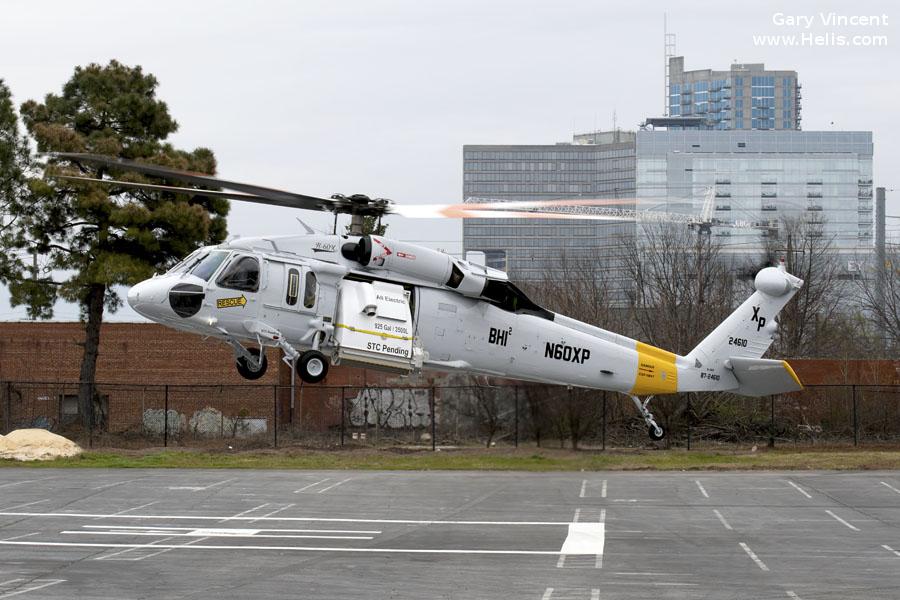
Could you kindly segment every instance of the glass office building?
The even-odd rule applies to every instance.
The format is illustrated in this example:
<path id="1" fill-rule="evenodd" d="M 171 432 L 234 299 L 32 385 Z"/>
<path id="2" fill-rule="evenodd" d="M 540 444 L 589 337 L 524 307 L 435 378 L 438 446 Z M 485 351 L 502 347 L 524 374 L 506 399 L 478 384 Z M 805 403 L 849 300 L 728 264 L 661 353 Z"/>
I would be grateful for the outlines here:
<path id="1" fill-rule="evenodd" d="M 778 70 L 766 70 L 764 64 L 732 64 L 728 71 L 700 70 L 684 71 L 684 57 L 670 57 L 669 64 L 668 116 L 699 117 L 705 120 L 711 129 L 799 130 L 801 121 L 801 86 L 798 82 L 796 71 Z"/>
<path id="2" fill-rule="evenodd" d="M 636 132 L 636 196 L 656 204 L 657 210 L 699 215 L 707 187 L 714 191 L 714 218 L 727 223 L 748 225 L 744 227 L 712 227 L 712 234 L 734 256 L 760 254 L 766 246 L 767 237 L 777 236 L 777 228 L 766 228 L 785 218 L 808 218 L 824 221 L 824 235 L 831 239 L 834 247 L 849 255 L 864 253 L 872 248 L 873 224 L 872 174 L 873 144 L 871 132 L 803 131 L 707 131 L 658 130 Z"/>
<path id="3" fill-rule="evenodd" d="M 623 198 L 623 207 L 633 207 L 627 202 L 634 197 L 635 175 L 635 132 L 614 131 L 577 135 L 573 142 L 551 145 L 464 145 L 463 193 L 466 200 L 527 200 L 573 198 Z M 614 223 L 584 220 L 524 219 L 472 219 L 463 222 L 463 239 L 464 251 L 484 251 L 487 265 L 506 270 L 514 282 L 540 281 L 548 272 L 558 268 L 562 256 L 577 257 L 611 255 L 624 238 L 633 239 L 635 223 Z"/>

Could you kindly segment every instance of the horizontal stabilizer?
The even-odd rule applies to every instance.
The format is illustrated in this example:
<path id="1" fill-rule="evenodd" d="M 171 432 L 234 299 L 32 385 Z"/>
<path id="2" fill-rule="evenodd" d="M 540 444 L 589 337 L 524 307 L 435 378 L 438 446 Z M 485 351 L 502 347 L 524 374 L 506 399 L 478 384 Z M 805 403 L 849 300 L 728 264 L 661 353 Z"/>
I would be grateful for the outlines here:
<path id="1" fill-rule="evenodd" d="M 739 357 L 730 357 L 728 361 L 734 374 L 740 385 L 735 393 L 742 395 L 755 397 L 799 391 L 803 389 L 801 382 L 788 363 L 782 360 Z"/>

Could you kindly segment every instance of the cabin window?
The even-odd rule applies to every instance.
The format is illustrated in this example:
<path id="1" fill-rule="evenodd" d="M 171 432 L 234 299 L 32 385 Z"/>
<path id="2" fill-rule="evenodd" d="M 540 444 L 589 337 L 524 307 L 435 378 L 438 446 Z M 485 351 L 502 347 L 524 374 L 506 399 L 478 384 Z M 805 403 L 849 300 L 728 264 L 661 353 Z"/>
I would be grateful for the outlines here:
<path id="1" fill-rule="evenodd" d="M 225 269 L 221 276 L 218 278 L 217 283 L 220 287 L 242 291 L 255 292 L 259 289 L 260 269 L 258 259 L 247 256 L 242 256 L 232 261 Z"/>
<path id="2" fill-rule="evenodd" d="M 295 306 L 297 303 L 299 295 L 300 281 L 300 275 L 298 269 L 291 268 L 288 272 L 286 299 L 286 304 L 289 306 Z"/>
<path id="3" fill-rule="evenodd" d="M 317 277 L 315 273 L 311 271 L 308 271 L 305 276 L 305 283 L 303 304 L 305 308 L 312 308 L 315 306 L 317 295 Z"/>

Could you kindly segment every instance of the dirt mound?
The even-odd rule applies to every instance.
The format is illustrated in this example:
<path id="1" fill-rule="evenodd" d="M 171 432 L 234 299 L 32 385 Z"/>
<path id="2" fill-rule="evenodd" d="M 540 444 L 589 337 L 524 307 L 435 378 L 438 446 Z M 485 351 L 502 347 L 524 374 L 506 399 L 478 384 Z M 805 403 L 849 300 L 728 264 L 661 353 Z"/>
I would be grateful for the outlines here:
<path id="1" fill-rule="evenodd" d="M 23 461 L 40 460 L 49 460 L 54 458 L 75 456 L 81 453 L 82 449 L 75 443 L 63 437 L 43 429 L 20 429 L 12 432 L 5 436 L 0 436 L 0 459 L 11 459 Z"/>

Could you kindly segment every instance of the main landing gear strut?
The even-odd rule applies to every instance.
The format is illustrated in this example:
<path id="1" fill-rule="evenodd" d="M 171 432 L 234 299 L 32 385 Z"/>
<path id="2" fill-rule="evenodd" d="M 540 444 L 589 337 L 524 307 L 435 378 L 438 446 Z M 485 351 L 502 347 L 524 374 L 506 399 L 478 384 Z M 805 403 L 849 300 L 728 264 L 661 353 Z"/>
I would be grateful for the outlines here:
<path id="1" fill-rule="evenodd" d="M 665 430 L 657 424 L 654 417 L 648 408 L 649 403 L 653 396 L 649 396 L 642 402 L 637 396 L 629 395 L 647 425 L 650 439 L 654 441 L 661 441 L 665 436 Z"/>

